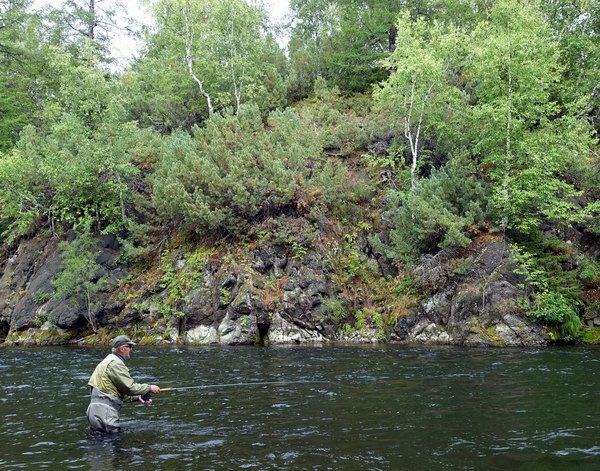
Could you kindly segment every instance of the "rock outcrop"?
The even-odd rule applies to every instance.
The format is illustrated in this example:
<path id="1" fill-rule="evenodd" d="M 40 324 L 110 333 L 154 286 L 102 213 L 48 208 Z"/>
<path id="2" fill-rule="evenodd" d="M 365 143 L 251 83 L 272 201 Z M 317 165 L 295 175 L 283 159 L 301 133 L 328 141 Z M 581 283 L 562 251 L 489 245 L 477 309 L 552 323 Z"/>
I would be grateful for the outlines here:
<path id="1" fill-rule="evenodd" d="M 417 308 L 411 310 L 408 316 L 397 323 L 393 330 L 392 339 L 403 342 L 473 346 L 537 346 L 546 344 L 547 340 L 543 330 L 539 325 L 529 322 L 524 312 L 519 306 L 519 301 L 526 300 L 525 280 L 515 273 L 517 267 L 511 258 L 510 253 L 503 241 L 498 241 L 483 245 L 473 256 L 472 265 L 464 275 L 450 278 L 448 265 L 445 261 L 432 258 L 425 260 L 414 273 L 418 279 L 432 290 L 432 295 Z"/>
<path id="2" fill-rule="evenodd" d="M 61 297 L 55 296 L 53 282 L 63 268 L 57 239 L 38 236 L 22 241 L 14 252 L 6 261 L 0 274 L 0 336 L 6 337 L 10 333 L 18 333 L 31 328 L 42 328 L 46 331 L 49 325 L 56 331 L 55 337 L 62 339 L 69 337 L 66 332 L 70 332 L 74 335 L 88 328 L 88 309 L 83 300 L 73 296 Z M 101 236 L 97 242 L 98 255 L 97 260 L 101 267 L 96 275 L 97 279 L 105 277 L 101 293 L 96 294 L 90 313 L 97 324 L 106 325 L 116 313 L 111 313 L 107 307 L 111 293 L 119 281 L 127 275 L 127 269 L 115 262 L 120 254 L 118 241 L 113 236 Z"/>
<path id="3" fill-rule="evenodd" d="M 92 313 L 94 323 L 107 331 L 122 330 L 151 338 L 153 342 L 176 342 L 190 345 L 323 342 L 330 341 L 376 342 L 387 338 L 372 325 L 348 334 L 324 306 L 324 302 L 339 295 L 340 289 L 335 284 L 332 270 L 323 256 L 310 252 L 303 257 L 291 257 L 283 248 L 267 246 L 251 254 L 247 263 L 232 268 L 208 264 L 201 269 L 201 275 L 187 294 L 178 314 L 164 321 L 159 307 L 141 302 L 127 304 L 114 295 L 120 280 L 127 276 L 127 268 L 117 263 L 120 248 L 115 238 L 103 237 L 98 240 L 100 274 L 108 280 L 102 291 L 95 296 Z M 393 342 L 474 346 L 539 346 L 547 343 L 543 328 L 530 322 L 518 304 L 526 298 L 523 279 L 515 273 L 515 265 L 503 241 L 494 241 L 481 245 L 472 256 L 471 264 L 458 274 L 441 255 L 425 258 L 413 275 L 430 295 L 389 330 L 387 340 Z M 10 343 L 27 343 L 27 332 L 54 330 L 60 342 L 81 337 L 90 331 L 86 307 L 80 299 L 54 297 L 53 281 L 61 269 L 61 259 L 57 241 L 51 238 L 35 237 L 22 242 L 4 263 L 0 278 L 0 338 Z M 152 294 L 159 300 L 168 296 L 168 289 Z M 175 268 L 182 269 L 187 261 L 183 260 Z"/>

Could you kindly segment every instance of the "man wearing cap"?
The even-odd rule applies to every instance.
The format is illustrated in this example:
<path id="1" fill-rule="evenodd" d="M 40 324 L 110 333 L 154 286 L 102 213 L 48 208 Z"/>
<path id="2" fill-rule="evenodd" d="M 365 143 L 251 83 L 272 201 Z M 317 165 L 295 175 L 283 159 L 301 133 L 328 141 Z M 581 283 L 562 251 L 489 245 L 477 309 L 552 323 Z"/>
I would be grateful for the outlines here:
<path id="1" fill-rule="evenodd" d="M 149 404 L 153 401 L 149 399 L 145 400 L 142 396 L 148 393 L 158 394 L 161 389 L 156 385 L 152 385 L 136 383 L 131 377 L 124 361 L 130 357 L 130 351 L 135 344 L 127 335 L 120 335 L 112 340 L 112 353 L 97 365 L 88 383 L 91 393 L 91 401 L 86 412 L 91 430 L 107 433 L 112 433 L 120 431 L 119 415 L 123 402 L 139 401 L 145 404 Z"/>

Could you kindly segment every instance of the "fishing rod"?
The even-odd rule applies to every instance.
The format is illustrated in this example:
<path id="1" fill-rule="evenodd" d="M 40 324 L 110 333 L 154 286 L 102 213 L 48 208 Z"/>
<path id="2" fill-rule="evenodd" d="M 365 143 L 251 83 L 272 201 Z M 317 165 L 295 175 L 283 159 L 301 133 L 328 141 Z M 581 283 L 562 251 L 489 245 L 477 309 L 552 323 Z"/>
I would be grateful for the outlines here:
<path id="1" fill-rule="evenodd" d="M 265 382 L 253 382 L 231 383 L 201 385 L 197 385 L 177 387 L 161 388 L 159 392 L 183 391 L 197 389 L 207 389 L 229 387 L 254 386 L 261 386 L 265 385 L 274 386 L 280 386 L 292 384 L 309 384 L 322 383 L 325 381 L 267 381 Z M 141 397 L 145 400 L 150 399 L 150 391 Z"/>
<path id="2" fill-rule="evenodd" d="M 265 382 L 253 382 L 231 383 L 216 384 L 202 385 L 196 385 L 179 387 L 161 388 L 160 390 L 161 392 L 166 391 L 178 391 L 196 389 L 202 389 L 217 388 L 243 386 L 257 386 L 268 385 L 275 386 L 293 384 L 305 384 L 318 383 L 323 381 L 277 381 L 271 382 L 267 381 Z"/>

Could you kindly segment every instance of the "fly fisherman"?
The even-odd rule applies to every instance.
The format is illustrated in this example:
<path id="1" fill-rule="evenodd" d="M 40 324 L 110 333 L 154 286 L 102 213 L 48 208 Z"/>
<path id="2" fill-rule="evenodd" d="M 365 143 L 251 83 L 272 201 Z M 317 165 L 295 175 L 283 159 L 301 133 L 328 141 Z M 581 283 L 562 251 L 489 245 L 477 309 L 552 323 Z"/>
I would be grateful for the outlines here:
<path id="1" fill-rule="evenodd" d="M 148 393 L 158 394 L 161 390 L 157 385 L 139 384 L 132 379 L 124 361 L 130 357 L 131 350 L 135 344 L 127 335 L 120 335 L 112 340 L 112 353 L 97 365 L 88 383 L 91 393 L 91 401 L 87 411 L 88 420 L 92 430 L 107 433 L 120 432 L 119 415 L 123 402 L 133 402 L 138 400 L 144 404 L 152 404 Z"/>

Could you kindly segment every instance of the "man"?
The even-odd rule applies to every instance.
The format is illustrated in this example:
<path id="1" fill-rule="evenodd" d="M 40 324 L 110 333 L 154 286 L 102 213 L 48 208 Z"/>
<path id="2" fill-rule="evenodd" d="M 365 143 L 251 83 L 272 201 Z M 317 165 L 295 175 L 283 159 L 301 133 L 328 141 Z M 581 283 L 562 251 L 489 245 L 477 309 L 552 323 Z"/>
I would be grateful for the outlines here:
<path id="1" fill-rule="evenodd" d="M 159 394 L 161 389 L 156 385 L 139 384 L 132 379 L 124 362 L 128 358 L 135 343 L 126 335 L 120 335 L 112 340 L 112 353 L 97 365 L 88 383 L 91 393 L 91 401 L 87 411 L 87 417 L 92 430 L 107 433 L 114 433 L 120 431 L 119 415 L 123 402 L 139 401 L 145 404 L 151 404 L 148 393 Z M 142 396 L 147 395 L 146 399 Z"/>

